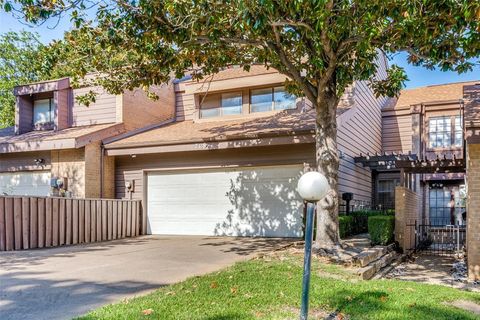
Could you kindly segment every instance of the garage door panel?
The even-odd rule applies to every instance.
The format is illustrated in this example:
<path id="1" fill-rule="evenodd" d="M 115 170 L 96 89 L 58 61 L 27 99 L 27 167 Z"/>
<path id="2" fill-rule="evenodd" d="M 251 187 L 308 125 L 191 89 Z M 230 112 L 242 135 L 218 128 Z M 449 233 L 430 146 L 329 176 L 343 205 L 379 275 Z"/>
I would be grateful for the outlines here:
<path id="1" fill-rule="evenodd" d="M 27 172 L 23 172 L 14 172 L 0 173 L 0 194 L 34 196 L 47 196 L 50 192 L 50 171 L 31 171 Z"/>
<path id="2" fill-rule="evenodd" d="M 244 169 L 158 174 L 148 174 L 148 232 L 155 234 L 183 234 L 206 235 L 250 236 L 295 237 L 301 236 L 302 220 L 302 202 L 296 192 L 296 184 L 304 166 L 284 166 L 282 167 L 261 167 Z"/>

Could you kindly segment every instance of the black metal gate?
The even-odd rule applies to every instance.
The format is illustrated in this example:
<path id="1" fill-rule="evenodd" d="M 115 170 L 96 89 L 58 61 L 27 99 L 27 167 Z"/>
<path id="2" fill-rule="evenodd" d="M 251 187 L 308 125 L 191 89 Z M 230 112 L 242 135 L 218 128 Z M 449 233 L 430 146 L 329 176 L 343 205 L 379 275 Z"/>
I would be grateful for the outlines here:
<path id="1" fill-rule="evenodd" d="M 416 221 L 415 224 L 408 225 L 407 227 L 414 228 L 414 232 L 410 233 L 413 238 L 412 245 L 414 242 L 414 250 L 417 252 L 432 255 L 453 255 L 459 253 L 463 253 L 465 249 L 466 237 L 466 227 L 463 225 L 453 225 L 436 223 L 433 221 L 422 221 L 420 222 Z"/>

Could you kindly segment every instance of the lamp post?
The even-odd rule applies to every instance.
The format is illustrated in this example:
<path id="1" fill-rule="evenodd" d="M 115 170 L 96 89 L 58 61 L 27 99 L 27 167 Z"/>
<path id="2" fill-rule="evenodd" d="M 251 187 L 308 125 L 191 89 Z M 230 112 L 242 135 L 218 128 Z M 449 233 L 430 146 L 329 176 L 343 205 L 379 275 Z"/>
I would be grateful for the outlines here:
<path id="1" fill-rule="evenodd" d="M 300 195 L 307 203 L 306 223 L 305 230 L 305 243 L 304 264 L 304 268 L 302 284 L 302 296 L 300 320 L 306 320 L 308 317 L 308 310 L 309 292 L 310 280 L 311 256 L 313 237 L 313 228 L 315 207 L 315 203 L 322 199 L 329 192 L 329 185 L 325 176 L 317 172 L 312 171 L 304 174 L 299 180 L 297 188 Z"/>

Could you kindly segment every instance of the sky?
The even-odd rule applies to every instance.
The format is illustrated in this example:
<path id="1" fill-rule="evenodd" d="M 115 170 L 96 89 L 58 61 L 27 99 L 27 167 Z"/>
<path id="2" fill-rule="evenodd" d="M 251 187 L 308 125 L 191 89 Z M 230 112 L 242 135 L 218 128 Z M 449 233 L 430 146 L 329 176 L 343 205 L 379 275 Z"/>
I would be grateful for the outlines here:
<path id="1" fill-rule="evenodd" d="M 454 72 L 444 72 L 437 70 L 428 70 L 422 67 L 416 67 L 407 63 L 407 54 L 401 53 L 394 56 L 390 62 L 398 65 L 402 67 L 406 70 L 409 81 L 406 82 L 406 88 L 414 88 L 423 86 L 465 81 L 480 80 L 480 65 L 476 66 L 473 71 L 460 75 Z M 0 34 L 10 31 L 19 31 L 23 29 L 29 31 L 39 33 L 42 42 L 47 43 L 54 39 L 61 39 L 64 32 L 69 30 L 71 26 L 68 16 L 58 21 L 56 20 L 48 21 L 42 25 L 33 27 L 23 23 L 6 13 L 0 10 Z"/>

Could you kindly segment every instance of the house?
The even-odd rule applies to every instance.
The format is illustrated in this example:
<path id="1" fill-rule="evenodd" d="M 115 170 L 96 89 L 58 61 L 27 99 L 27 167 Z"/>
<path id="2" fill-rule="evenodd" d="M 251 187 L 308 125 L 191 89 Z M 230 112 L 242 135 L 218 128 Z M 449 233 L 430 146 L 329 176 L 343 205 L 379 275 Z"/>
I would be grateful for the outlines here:
<path id="1" fill-rule="evenodd" d="M 187 78 L 154 89 L 160 99 L 152 102 L 140 89 L 113 96 L 98 88 L 72 88 L 68 78 L 20 86 L 15 89 L 17 103 L 15 127 L 0 130 L 0 192 L 5 194 L 130 199 L 143 200 L 142 233 L 159 234 L 297 237 L 302 235 L 303 204 L 296 191 L 296 183 L 302 173 L 315 165 L 315 113 L 308 100 L 286 93 L 284 85 L 286 78 L 275 70 L 256 65 L 247 72 L 238 67 L 229 68 L 199 83 Z M 396 240 L 402 248 L 409 249 L 418 239 L 417 225 L 425 224 L 442 233 L 453 225 L 459 225 L 467 246 L 471 278 L 480 279 L 480 205 L 477 193 L 480 187 L 480 86 L 477 82 L 457 83 L 404 90 L 397 99 L 376 98 L 366 82 L 357 82 L 346 91 L 339 105 L 337 117 L 339 159 L 339 192 L 354 198 L 349 204 L 354 208 L 394 208 L 396 213 Z M 79 104 L 76 98 L 91 91 L 97 91 L 97 98 L 89 108 Z M 385 77 L 387 61 L 380 55 L 378 77 Z"/>
<path id="2" fill-rule="evenodd" d="M 374 186 L 373 203 L 375 207 L 394 207 L 396 214 L 395 237 L 401 248 L 407 250 L 425 245 L 436 253 L 443 253 L 464 244 L 467 250 L 470 279 L 480 279 L 480 205 L 478 193 L 480 182 L 479 170 L 480 160 L 480 141 L 479 136 L 480 120 L 480 82 L 473 81 L 430 86 L 402 91 L 398 98 L 393 100 L 382 109 L 382 154 L 357 156 L 355 161 L 371 168 Z"/>
<path id="3" fill-rule="evenodd" d="M 0 130 L 0 194 L 9 195 L 32 195 L 36 196 L 61 195 L 84 198 L 113 197 L 114 159 L 103 156 L 101 140 L 173 117 L 174 113 L 174 97 L 173 86 L 164 86 L 155 89 L 159 97 L 158 101 L 149 100 L 141 90 L 127 92 L 117 96 L 109 94 L 98 88 L 81 87 L 72 89 L 69 78 L 60 79 L 19 86 L 15 88 L 16 104 L 15 126 Z M 97 93 L 95 101 L 88 107 L 77 102 L 76 97 L 84 95 L 91 91 Z M 159 104 L 167 107 L 158 108 Z"/>
<path id="4" fill-rule="evenodd" d="M 465 209 L 466 202 L 465 175 L 464 110 L 463 91 L 465 86 L 472 85 L 476 82 L 461 82 L 416 88 L 402 91 L 397 99 L 393 99 L 389 105 L 382 109 L 382 142 L 383 150 L 387 155 L 392 153 L 406 155 L 411 154 L 420 160 L 435 160 L 439 158 L 458 159 L 459 168 L 451 168 L 446 172 L 435 171 L 412 174 L 407 182 L 419 196 L 420 206 L 419 219 L 428 219 L 431 223 L 440 225 L 455 224 L 451 217 L 449 204 L 453 195 L 456 215 L 461 214 Z M 400 185 L 401 171 L 397 168 L 387 169 L 372 169 L 375 178 L 376 193 L 373 201 L 376 206 L 393 207 L 395 198 L 395 186 Z"/>
<path id="5" fill-rule="evenodd" d="M 283 86 L 285 76 L 272 69 L 254 65 L 248 73 L 238 68 L 226 69 L 204 83 L 188 80 L 175 82 L 175 118 L 158 125 L 135 133 L 128 133 L 104 140 L 105 156 L 115 158 L 115 190 L 117 198 L 142 199 L 144 204 L 144 229 L 147 233 L 162 234 L 297 237 L 302 236 L 302 202 L 296 192 L 297 179 L 307 167 L 315 165 L 314 112 L 306 100 L 287 94 Z M 351 192 L 357 204 L 370 204 L 372 191 L 371 171 L 354 163 L 354 157 L 360 153 L 381 152 L 381 109 L 388 99 L 376 98 L 365 82 L 358 82 L 348 90 L 341 102 L 338 115 L 338 140 L 341 162 L 339 176 L 340 193 Z M 386 61 L 383 57 L 379 59 L 380 71 L 385 73 Z"/>

